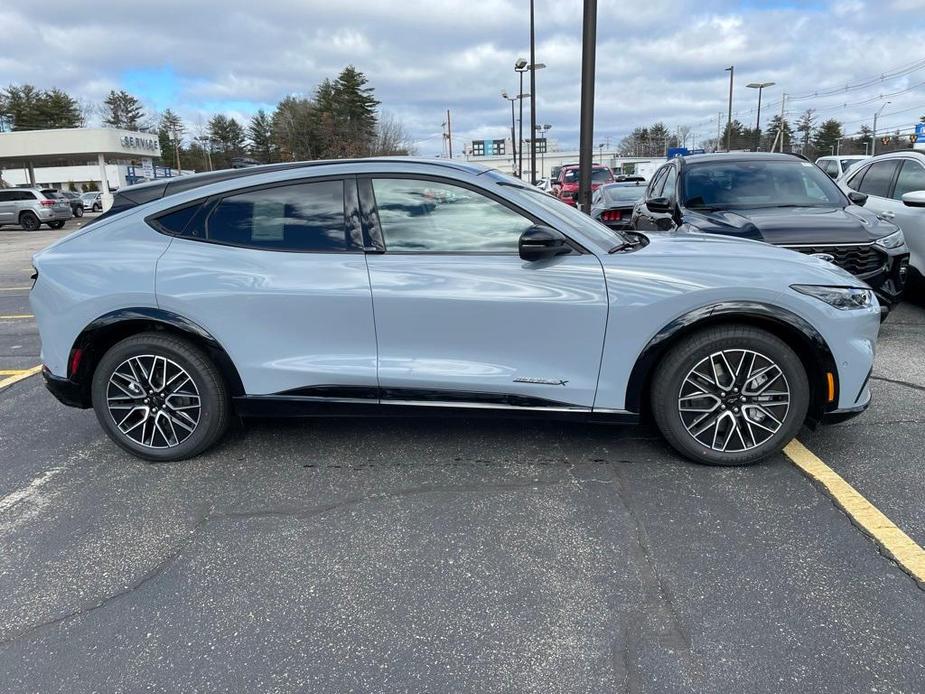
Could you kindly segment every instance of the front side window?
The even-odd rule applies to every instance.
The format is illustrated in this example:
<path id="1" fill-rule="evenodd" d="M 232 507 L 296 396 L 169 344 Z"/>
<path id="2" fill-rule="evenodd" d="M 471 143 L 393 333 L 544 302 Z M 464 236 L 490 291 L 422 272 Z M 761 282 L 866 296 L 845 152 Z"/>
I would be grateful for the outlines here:
<path id="1" fill-rule="evenodd" d="M 647 198 L 650 199 L 655 198 L 660 196 L 660 193 L 664 179 L 667 173 L 667 167 L 658 170 L 653 178 L 647 191 Z"/>
<path id="2" fill-rule="evenodd" d="M 892 198 L 900 200 L 905 193 L 925 190 L 925 168 L 917 162 L 910 160 L 905 160 L 902 164 L 896 183 Z"/>
<path id="3" fill-rule="evenodd" d="M 520 236 L 534 224 L 530 219 L 483 195 L 462 187 L 442 182 L 414 179 L 384 178 L 372 180 L 380 224 L 386 249 L 393 252 L 465 253 L 517 253 Z"/>
<path id="4" fill-rule="evenodd" d="M 884 161 L 875 163 L 868 167 L 857 189 L 858 190 L 869 195 L 880 197 L 889 197 L 889 188 L 899 162 L 895 161 Z"/>
<path id="5" fill-rule="evenodd" d="M 210 241 L 231 245 L 278 251 L 343 251 L 348 249 L 344 204 L 344 185 L 342 180 L 303 183 L 265 188 L 220 199 L 206 221 L 206 238 Z"/>

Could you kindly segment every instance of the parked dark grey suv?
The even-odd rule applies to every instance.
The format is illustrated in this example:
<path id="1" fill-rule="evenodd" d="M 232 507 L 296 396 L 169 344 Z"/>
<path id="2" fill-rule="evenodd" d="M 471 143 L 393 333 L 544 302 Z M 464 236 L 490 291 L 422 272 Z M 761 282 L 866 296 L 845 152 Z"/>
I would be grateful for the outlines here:
<path id="1" fill-rule="evenodd" d="M 633 228 L 642 231 L 679 229 L 762 241 L 826 259 L 843 268 L 872 286 L 885 312 L 902 298 L 910 254 L 901 231 L 896 225 L 863 208 L 868 196 L 857 191 L 846 194 L 824 173 L 812 163 L 788 154 L 748 153 L 699 155 L 676 158 L 665 164 L 653 177 L 642 200 L 633 209 Z"/>

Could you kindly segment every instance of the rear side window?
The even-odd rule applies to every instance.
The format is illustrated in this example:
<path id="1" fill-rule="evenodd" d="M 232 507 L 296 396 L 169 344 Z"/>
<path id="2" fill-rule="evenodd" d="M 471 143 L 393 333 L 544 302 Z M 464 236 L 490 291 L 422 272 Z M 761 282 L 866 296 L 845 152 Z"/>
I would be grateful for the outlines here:
<path id="1" fill-rule="evenodd" d="M 0 190 L 0 202 L 7 202 L 11 201 L 15 199 L 15 193 L 12 191 L 4 191 Z"/>
<path id="2" fill-rule="evenodd" d="M 183 235 L 192 220 L 201 207 L 201 202 L 175 210 L 171 211 L 152 220 L 152 225 L 159 230 L 170 235 Z"/>
<path id="3" fill-rule="evenodd" d="M 899 162 L 895 161 L 881 161 L 873 164 L 869 166 L 863 177 L 857 190 L 872 196 L 885 197 L 889 197 L 889 191 L 892 180 Z"/>
<path id="4" fill-rule="evenodd" d="M 893 198 L 900 200 L 905 193 L 925 190 L 925 168 L 917 162 L 910 160 L 904 160 L 894 189 Z"/>
<path id="5" fill-rule="evenodd" d="M 327 252 L 348 250 L 348 245 L 344 205 L 344 181 L 334 180 L 266 188 L 223 198 L 215 206 L 206 223 L 206 240 L 231 245 L 281 251 L 304 251 Z"/>

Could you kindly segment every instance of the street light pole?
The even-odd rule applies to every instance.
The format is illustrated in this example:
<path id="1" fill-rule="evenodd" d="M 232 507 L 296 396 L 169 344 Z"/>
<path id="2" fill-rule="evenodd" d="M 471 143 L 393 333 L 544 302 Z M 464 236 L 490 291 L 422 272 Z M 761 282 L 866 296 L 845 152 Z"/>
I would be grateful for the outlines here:
<path id="1" fill-rule="evenodd" d="M 519 160 L 517 173 L 518 177 L 523 178 L 523 100 L 524 95 L 523 88 L 523 74 L 529 67 L 525 58 L 519 58 L 514 65 L 515 72 L 519 73 L 520 83 L 518 98 L 520 102 L 519 107 L 519 132 L 518 141 L 519 149 Z"/>
<path id="2" fill-rule="evenodd" d="M 728 108 L 727 130 L 726 145 L 726 150 L 728 153 L 731 149 L 732 119 L 733 87 L 734 75 L 734 65 L 724 70 L 730 72 Z"/>
<path id="3" fill-rule="evenodd" d="M 591 185 L 591 172 L 593 160 L 594 95 L 595 83 L 597 4 L 597 0 L 584 0 L 583 17 L 581 83 L 579 170 L 579 208 L 586 213 L 590 213 Z"/>
<path id="4" fill-rule="evenodd" d="M 534 140 L 536 131 L 536 94 L 535 73 L 536 69 L 535 48 L 535 5 L 534 0 L 530 0 L 530 96 L 531 130 L 531 184 L 535 185 L 537 181 L 536 172 L 536 149 Z"/>
<path id="5" fill-rule="evenodd" d="M 765 82 L 761 83 L 752 83 L 746 84 L 747 88 L 753 88 L 758 89 L 758 100 L 756 126 L 756 138 L 755 151 L 757 152 L 760 148 L 760 125 L 761 103 L 762 92 L 764 88 L 775 85 L 775 82 Z"/>
<path id="6" fill-rule="evenodd" d="M 877 112 L 874 116 L 873 121 L 873 129 L 871 147 L 871 156 L 874 156 L 876 153 L 877 131 L 877 123 L 879 116 L 887 105 L 891 103 L 890 101 L 886 101 Z"/>
<path id="7" fill-rule="evenodd" d="M 515 119 L 514 102 L 518 99 L 515 97 L 510 97 L 505 89 L 501 94 L 504 99 L 510 101 L 511 107 L 511 129 L 512 151 L 512 168 L 516 174 L 517 164 L 517 153 L 515 125 Z"/>

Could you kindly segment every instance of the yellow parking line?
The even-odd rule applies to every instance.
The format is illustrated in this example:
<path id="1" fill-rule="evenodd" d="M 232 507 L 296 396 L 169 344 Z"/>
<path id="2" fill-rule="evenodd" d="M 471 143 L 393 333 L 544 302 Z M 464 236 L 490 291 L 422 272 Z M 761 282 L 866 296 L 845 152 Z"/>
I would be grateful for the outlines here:
<path id="1" fill-rule="evenodd" d="M 4 388 L 27 378 L 40 372 L 42 368 L 41 365 L 20 371 L 14 375 L 0 379 L 0 389 Z M 0 375 L 7 373 L 5 372 L 0 372 Z"/>
<path id="2" fill-rule="evenodd" d="M 30 319 L 35 317 L 31 314 L 19 314 L 17 315 L 0 315 L 0 320 L 25 319 Z"/>
<path id="3" fill-rule="evenodd" d="M 925 585 L 925 550 L 913 540 L 839 475 L 798 441 L 794 439 L 785 447 L 784 452 L 796 466 L 812 479 L 821 484 L 839 507 L 892 558 L 921 585 Z"/>

